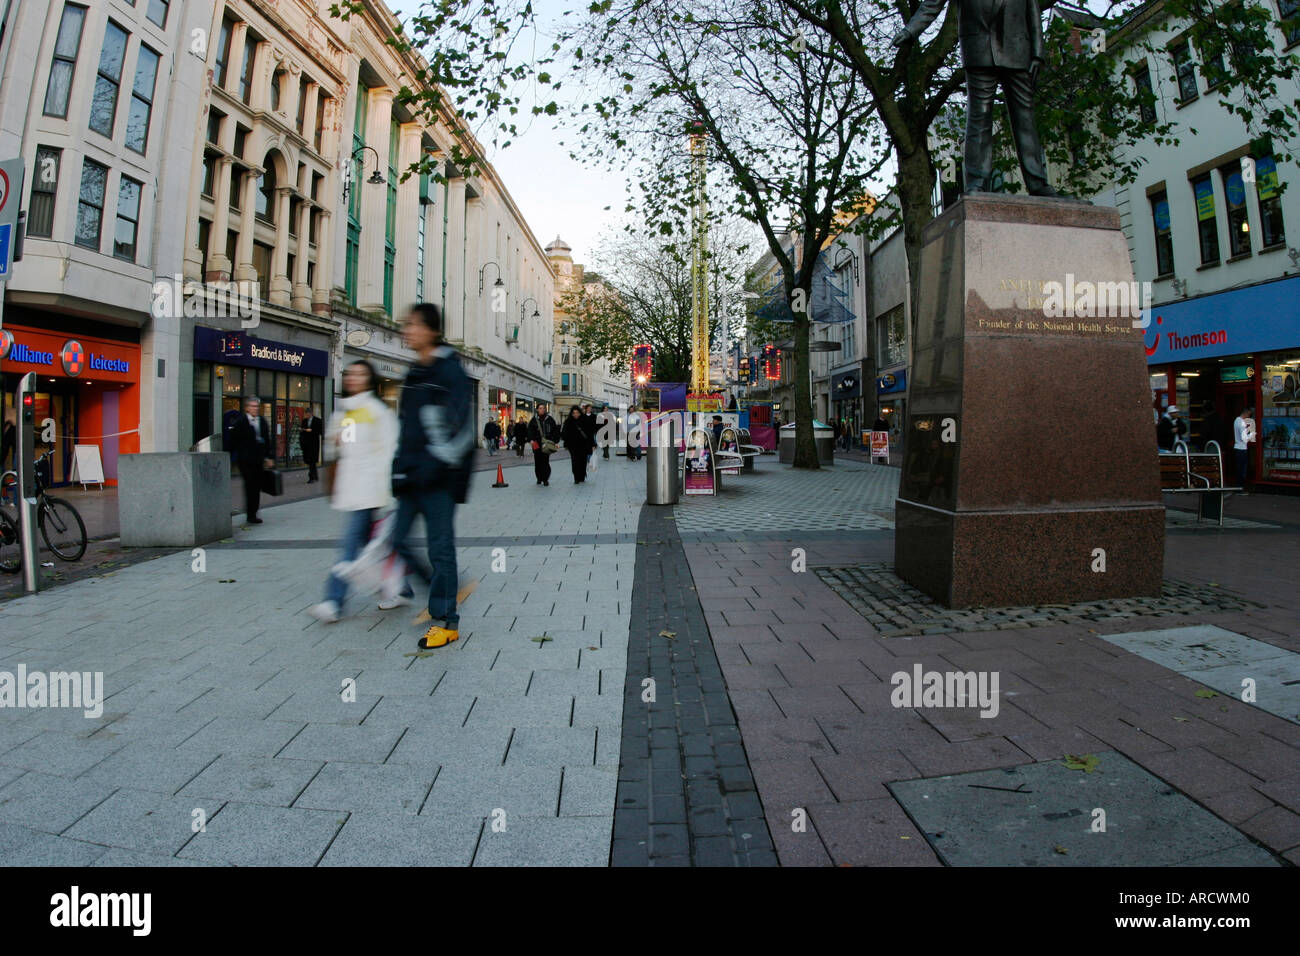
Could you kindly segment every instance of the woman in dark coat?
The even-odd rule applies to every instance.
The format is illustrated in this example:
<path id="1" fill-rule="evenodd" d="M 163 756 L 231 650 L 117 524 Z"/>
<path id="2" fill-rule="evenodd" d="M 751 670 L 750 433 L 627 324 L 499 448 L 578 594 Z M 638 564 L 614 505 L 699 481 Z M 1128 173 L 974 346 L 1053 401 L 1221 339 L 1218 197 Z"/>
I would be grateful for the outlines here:
<path id="1" fill-rule="evenodd" d="M 565 421 L 562 430 L 562 437 L 565 448 L 569 454 L 575 484 L 584 482 L 586 477 L 587 457 L 592 448 L 591 438 L 589 437 L 587 424 L 579 407 L 574 407 Z"/>
<path id="2" fill-rule="evenodd" d="M 554 418 L 549 415 L 548 405 L 538 402 L 536 414 L 528 425 L 528 437 L 534 445 L 534 459 L 535 473 L 538 483 L 548 487 L 551 473 L 550 454 L 540 446 L 543 439 L 555 442 L 561 438 L 561 431 Z"/>

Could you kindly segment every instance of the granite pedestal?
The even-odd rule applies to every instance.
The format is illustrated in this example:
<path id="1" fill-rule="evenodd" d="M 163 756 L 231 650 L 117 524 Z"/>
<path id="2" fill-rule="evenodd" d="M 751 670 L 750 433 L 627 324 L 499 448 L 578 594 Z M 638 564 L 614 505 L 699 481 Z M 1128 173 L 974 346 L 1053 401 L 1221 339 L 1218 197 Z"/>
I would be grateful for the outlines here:
<path id="1" fill-rule="evenodd" d="M 1160 594 L 1163 572 L 1164 519 L 1143 335 L 1132 314 L 1133 274 L 1116 210 L 1078 202 L 986 194 L 965 197 L 930 223 L 924 233 L 903 472 L 896 509 L 895 565 L 899 576 L 949 607 L 1025 605 Z"/>
<path id="2" fill-rule="evenodd" d="M 129 547 L 191 547 L 226 538 L 232 533 L 230 473 L 229 455 L 223 452 L 207 453 L 178 452 L 124 455 L 119 460 L 118 506 L 122 545 Z"/>

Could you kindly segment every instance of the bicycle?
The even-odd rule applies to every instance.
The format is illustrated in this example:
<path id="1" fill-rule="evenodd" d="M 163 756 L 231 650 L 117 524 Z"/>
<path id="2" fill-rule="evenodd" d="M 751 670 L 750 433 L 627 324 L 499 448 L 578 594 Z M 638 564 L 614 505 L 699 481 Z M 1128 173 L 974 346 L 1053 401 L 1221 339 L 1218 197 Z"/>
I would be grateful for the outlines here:
<path id="1" fill-rule="evenodd" d="M 87 534 L 83 520 L 74 507 L 66 500 L 46 494 L 41 465 L 52 456 L 52 451 L 47 451 L 35 460 L 33 470 L 36 485 L 37 507 L 37 524 L 47 548 L 63 561 L 72 562 L 80 559 L 87 549 Z M 18 535 L 18 522 L 0 511 L 0 571 L 15 574 L 21 565 L 21 545 L 17 545 L 16 556 L 11 555 L 11 535 Z M 16 491 L 17 475 L 16 471 L 9 471 L 0 476 L 0 500 L 8 499 L 11 491 Z"/>

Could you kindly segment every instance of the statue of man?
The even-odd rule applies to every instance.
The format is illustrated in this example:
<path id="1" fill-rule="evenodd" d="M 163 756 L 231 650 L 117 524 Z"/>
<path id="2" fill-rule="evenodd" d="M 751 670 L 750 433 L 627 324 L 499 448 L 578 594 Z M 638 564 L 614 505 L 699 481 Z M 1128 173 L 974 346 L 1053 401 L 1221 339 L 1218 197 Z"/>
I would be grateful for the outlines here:
<path id="1" fill-rule="evenodd" d="M 997 87 L 1001 85 L 1010 116 L 1011 127 L 1024 180 L 1031 196 L 1056 196 L 1047 179 L 1046 162 L 1034 120 L 1034 86 L 1044 60 L 1044 44 L 1038 0 L 952 0 L 960 3 L 958 27 L 968 94 L 963 171 L 964 193 L 989 192 L 992 169 L 992 103 Z M 948 0 L 923 0 L 913 17 L 891 42 L 897 47 L 916 39 L 943 10 Z"/>

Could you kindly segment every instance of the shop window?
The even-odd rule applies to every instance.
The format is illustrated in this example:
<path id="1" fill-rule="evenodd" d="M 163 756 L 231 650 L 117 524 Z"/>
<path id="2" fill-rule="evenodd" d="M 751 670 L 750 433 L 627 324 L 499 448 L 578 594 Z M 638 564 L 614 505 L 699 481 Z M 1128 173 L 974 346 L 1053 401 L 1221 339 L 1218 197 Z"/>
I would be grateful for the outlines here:
<path id="1" fill-rule="evenodd" d="M 61 149 L 42 146 L 36 150 L 34 175 L 27 220 L 27 234 L 32 237 L 52 238 L 52 233 L 61 159 Z"/>
<path id="2" fill-rule="evenodd" d="M 1263 480 L 1286 483 L 1294 487 L 1300 487 L 1300 352 L 1274 353 L 1263 360 L 1261 389 L 1262 403 L 1258 440 L 1261 451 Z"/>
<path id="3" fill-rule="evenodd" d="M 225 371 L 222 388 L 223 394 L 229 396 L 240 396 L 245 395 L 243 379 L 244 368 L 228 365 L 223 367 Z"/>
<path id="4" fill-rule="evenodd" d="M 1300 0 L 1278 0 L 1278 6 L 1280 27 L 1285 37 L 1287 46 L 1300 43 Z"/>
<path id="5" fill-rule="evenodd" d="M 224 19 L 219 32 L 216 57 L 214 64 L 214 80 L 216 85 L 224 88 L 227 82 L 233 30 L 233 21 L 229 19 Z"/>
<path id="6" fill-rule="evenodd" d="M 1234 162 L 1219 169 L 1225 196 L 1226 218 L 1229 235 L 1230 254 L 1233 256 L 1250 255 L 1251 249 L 1245 187 L 1239 163 Z"/>
<path id="7" fill-rule="evenodd" d="M 113 256 L 131 261 L 135 261 L 141 190 L 141 184 L 125 176 L 120 177 L 118 205 L 114 239 Z"/>
<path id="8" fill-rule="evenodd" d="M 878 326 L 878 365 L 882 368 L 904 364 L 906 360 L 906 326 L 903 308 L 901 305 L 896 307 L 877 320 Z"/>
<path id="9" fill-rule="evenodd" d="M 1278 173 L 1275 159 L 1270 155 L 1256 159 L 1256 191 L 1261 229 L 1261 244 L 1264 249 L 1285 245 L 1285 236 Z"/>
<path id="10" fill-rule="evenodd" d="M 308 377 L 295 375 L 289 378 L 289 394 L 288 396 L 291 401 L 310 401 L 311 397 L 311 381 Z"/>
<path id="11" fill-rule="evenodd" d="M 1206 173 L 1191 182 L 1194 197 L 1197 220 L 1198 235 L 1202 264 L 1217 263 L 1220 258 L 1213 184 L 1210 175 Z"/>
<path id="12" fill-rule="evenodd" d="M 136 71 L 127 123 L 125 143 L 127 147 L 141 154 L 146 152 L 147 142 L 158 67 L 160 59 L 159 54 L 142 44 L 138 50 Z"/>
<path id="13" fill-rule="evenodd" d="M 47 115 L 62 118 L 66 117 L 80 41 L 87 8 L 69 3 L 64 8 L 61 18 L 48 80 L 43 112 Z"/>
<path id="14" fill-rule="evenodd" d="M 149 20 L 161 28 L 165 28 L 170 4 L 170 0 L 148 0 L 146 15 Z"/>
<path id="15" fill-rule="evenodd" d="M 1198 90 L 1195 69 L 1195 63 L 1192 56 L 1189 40 L 1185 38 L 1170 46 L 1169 51 L 1176 71 L 1179 90 L 1180 102 L 1188 102 L 1197 98 Z"/>
<path id="16" fill-rule="evenodd" d="M 123 65 L 129 34 L 115 23 L 108 21 L 92 98 L 89 124 L 89 129 L 111 138 L 115 122 L 116 107 Z"/>
<path id="17" fill-rule="evenodd" d="M 1139 118 L 1143 124 L 1153 124 L 1156 120 L 1155 99 L 1149 63 L 1144 61 L 1133 68 L 1132 75 L 1139 104 Z"/>
<path id="18" fill-rule="evenodd" d="M 103 210 L 109 168 L 86 158 L 83 162 L 80 188 L 75 240 L 78 245 L 98 251 L 100 247 Z"/>

